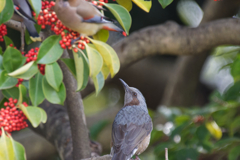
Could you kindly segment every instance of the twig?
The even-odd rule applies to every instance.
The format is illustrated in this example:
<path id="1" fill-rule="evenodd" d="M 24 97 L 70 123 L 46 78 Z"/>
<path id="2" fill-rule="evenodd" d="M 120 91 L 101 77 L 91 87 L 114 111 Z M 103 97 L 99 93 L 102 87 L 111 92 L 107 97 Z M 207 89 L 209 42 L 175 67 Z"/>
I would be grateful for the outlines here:
<path id="1" fill-rule="evenodd" d="M 21 24 L 21 46 L 20 51 L 23 52 L 24 51 L 25 41 L 24 43 L 25 31 L 26 27 L 23 23 L 22 21 Z"/>
<path id="2" fill-rule="evenodd" d="M 168 148 L 165 148 L 165 160 L 168 160 Z"/>

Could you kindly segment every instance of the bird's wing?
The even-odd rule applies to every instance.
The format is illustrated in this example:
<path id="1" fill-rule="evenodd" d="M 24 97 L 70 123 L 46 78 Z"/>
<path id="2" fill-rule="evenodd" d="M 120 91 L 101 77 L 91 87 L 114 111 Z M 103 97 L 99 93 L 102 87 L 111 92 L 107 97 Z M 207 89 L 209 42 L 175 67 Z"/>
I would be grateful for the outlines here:
<path id="1" fill-rule="evenodd" d="M 32 21 L 35 23 L 36 23 L 34 19 L 32 17 L 32 12 L 31 14 L 32 10 L 30 4 L 25 0 L 14 0 L 14 9 L 16 13 L 22 17 Z"/>
<path id="2" fill-rule="evenodd" d="M 112 133 L 113 146 L 114 150 L 114 154 L 118 154 L 118 156 L 123 156 L 130 158 L 137 147 L 150 133 L 152 129 L 152 123 L 153 122 L 149 121 L 145 123 L 140 125 L 138 124 L 134 124 L 132 123 L 123 125 L 121 124 L 116 124 L 116 122 L 113 126 Z"/>

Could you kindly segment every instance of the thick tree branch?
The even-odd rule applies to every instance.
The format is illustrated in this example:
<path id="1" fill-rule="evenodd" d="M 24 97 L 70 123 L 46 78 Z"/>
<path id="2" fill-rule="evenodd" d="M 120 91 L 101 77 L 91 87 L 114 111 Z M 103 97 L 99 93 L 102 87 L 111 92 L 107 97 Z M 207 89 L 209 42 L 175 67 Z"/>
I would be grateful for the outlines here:
<path id="1" fill-rule="evenodd" d="M 184 27 L 179 25 L 174 22 L 168 22 L 164 24 L 145 28 L 139 31 L 133 33 L 128 37 L 113 45 L 113 47 L 118 54 L 119 58 L 121 62 L 121 66 L 124 66 L 133 63 L 133 62 L 145 57 L 158 54 L 183 55 L 195 55 L 211 49 L 219 45 L 227 44 L 238 45 L 240 44 L 240 38 L 237 34 L 239 33 L 240 29 L 240 20 L 231 18 L 229 19 L 224 19 L 207 23 L 195 28 Z"/>
<path id="2" fill-rule="evenodd" d="M 76 81 L 73 76 L 63 62 L 59 61 L 59 64 L 63 72 L 64 78 L 63 80 L 66 88 L 66 93 L 67 95 L 65 103 L 66 103 L 69 117 L 72 135 L 73 143 L 73 160 L 78 160 L 83 158 L 87 158 L 91 156 L 90 143 L 88 134 L 88 130 L 86 126 L 86 123 L 83 104 L 81 96 L 82 95 L 77 92 L 76 91 Z M 63 57 L 68 57 L 66 49 L 63 54 Z"/>
<path id="3" fill-rule="evenodd" d="M 168 54 L 173 55 L 195 55 L 202 54 L 207 51 L 208 51 L 217 46 L 227 44 L 236 45 L 240 45 L 240 38 L 237 33 L 240 33 L 240 20 L 238 19 L 229 18 L 210 22 L 202 25 L 196 28 L 193 28 L 181 26 L 174 22 L 170 21 L 160 25 L 145 28 L 135 32 L 113 45 L 114 50 L 116 51 L 120 60 L 121 65 L 121 69 L 141 59 L 149 56 L 158 55 Z M 85 90 L 81 92 L 84 97 L 91 93 L 94 89 L 93 85 L 88 85 Z"/>
<path id="4" fill-rule="evenodd" d="M 178 58 L 176 63 L 174 72 L 170 78 L 167 84 L 164 92 L 164 96 L 162 99 L 162 104 L 166 105 L 185 106 L 189 106 L 193 105 L 196 97 L 196 91 L 199 85 L 199 78 L 201 70 L 206 58 L 207 58 L 211 48 L 202 51 L 199 55 L 195 56 L 183 56 Z M 240 1 L 238 0 L 230 0 L 226 1 L 219 2 L 211 1 L 206 1 L 203 8 L 204 12 L 204 18 L 203 16 L 202 24 L 207 22 L 221 18 L 227 17 L 231 17 L 239 11 Z M 226 34 L 223 32 L 219 32 L 219 34 Z M 225 29 L 228 30 L 228 28 Z"/>

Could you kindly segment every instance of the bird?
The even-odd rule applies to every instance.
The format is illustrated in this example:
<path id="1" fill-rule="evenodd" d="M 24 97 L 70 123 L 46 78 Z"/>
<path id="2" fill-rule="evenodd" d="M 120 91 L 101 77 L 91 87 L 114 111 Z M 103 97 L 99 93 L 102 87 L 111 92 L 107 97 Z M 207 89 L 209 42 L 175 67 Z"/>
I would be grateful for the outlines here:
<path id="1" fill-rule="evenodd" d="M 14 4 L 14 14 L 12 18 L 14 20 L 21 22 L 25 25 L 27 30 L 28 30 L 30 37 L 31 40 L 35 42 L 37 41 L 41 41 L 41 39 L 34 25 L 36 23 L 34 19 L 33 18 L 32 11 L 33 11 L 30 5 L 27 0 L 13 0 Z"/>
<path id="2" fill-rule="evenodd" d="M 145 99 L 141 92 L 137 88 L 129 87 L 121 78 L 120 80 L 122 83 L 125 90 L 124 102 L 124 106 L 117 114 L 114 120 L 112 127 L 112 146 L 111 150 L 112 160 L 128 160 L 134 155 L 136 155 L 136 159 L 140 160 L 139 159 L 138 155 L 145 151 L 149 144 L 151 132 L 153 128 L 151 117 L 149 116 L 147 107 Z"/>
<path id="3" fill-rule="evenodd" d="M 91 36 L 96 34 L 99 30 L 103 29 L 111 31 L 119 32 L 126 36 L 126 34 L 122 29 L 118 27 L 113 23 L 106 17 L 95 7 L 90 3 L 84 0 L 70 0 L 66 1 L 60 0 L 56 0 L 54 8 L 54 10 L 56 13 L 58 18 L 63 24 L 64 25 L 72 30 L 77 32 L 81 34 L 83 36 Z"/>

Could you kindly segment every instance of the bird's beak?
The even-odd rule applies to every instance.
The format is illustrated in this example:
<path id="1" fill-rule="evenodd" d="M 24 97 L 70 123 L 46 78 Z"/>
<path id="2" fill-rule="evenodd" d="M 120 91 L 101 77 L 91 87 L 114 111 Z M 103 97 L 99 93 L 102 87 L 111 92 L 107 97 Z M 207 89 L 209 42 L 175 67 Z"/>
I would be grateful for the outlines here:
<path id="1" fill-rule="evenodd" d="M 129 92 L 130 90 L 128 84 L 121 79 L 119 77 L 119 79 L 123 85 L 123 86 L 125 90 L 125 92 Z"/>

